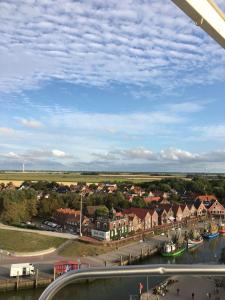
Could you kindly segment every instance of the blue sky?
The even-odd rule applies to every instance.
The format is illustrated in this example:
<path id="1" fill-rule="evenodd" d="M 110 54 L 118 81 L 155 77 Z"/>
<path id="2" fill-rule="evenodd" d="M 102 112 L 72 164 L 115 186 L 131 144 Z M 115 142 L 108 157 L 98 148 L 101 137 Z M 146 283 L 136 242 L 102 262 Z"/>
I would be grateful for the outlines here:
<path id="1" fill-rule="evenodd" d="M 158 0 L 90 1 L 25 0 L 21 1 L 0 1 L 1 36 L 0 53 L 0 100 L 1 104 L 0 117 L 0 169 L 20 169 L 24 161 L 27 169 L 134 171 L 202 171 L 225 172 L 225 52 L 170 1 Z M 224 2 L 217 0 L 218 4 L 225 10 Z"/>

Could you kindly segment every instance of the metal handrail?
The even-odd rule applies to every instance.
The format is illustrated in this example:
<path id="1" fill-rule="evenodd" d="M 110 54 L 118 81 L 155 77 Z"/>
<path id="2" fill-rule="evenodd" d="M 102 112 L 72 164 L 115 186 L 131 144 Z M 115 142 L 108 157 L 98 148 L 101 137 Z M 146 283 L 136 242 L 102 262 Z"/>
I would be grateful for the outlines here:
<path id="1" fill-rule="evenodd" d="M 86 269 L 71 271 L 59 277 L 46 288 L 38 300 L 50 300 L 64 287 L 78 280 L 85 279 L 100 279 L 120 277 L 148 276 L 151 275 L 163 275 L 167 276 L 176 275 L 196 275 L 225 276 L 225 265 L 169 265 L 147 265 L 139 266 L 141 265 L 130 266 L 112 267 L 98 268 Z"/>

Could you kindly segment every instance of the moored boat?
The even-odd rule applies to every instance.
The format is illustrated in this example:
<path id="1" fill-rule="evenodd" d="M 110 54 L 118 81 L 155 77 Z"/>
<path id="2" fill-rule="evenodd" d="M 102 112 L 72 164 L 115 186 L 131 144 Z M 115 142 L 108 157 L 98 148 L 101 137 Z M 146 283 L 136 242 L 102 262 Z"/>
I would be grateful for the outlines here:
<path id="1" fill-rule="evenodd" d="M 201 237 L 198 239 L 188 239 L 187 244 L 188 249 L 191 249 L 198 246 L 203 243 L 203 238 Z"/>
<path id="2" fill-rule="evenodd" d="M 219 233 L 221 234 L 225 234 L 225 224 L 223 223 L 219 225 Z"/>
<path id="3" fill-rule="evenodd" d="M 161 251 L 161 255 L 164 256 L 168 257 L 177 256 L 183 254 L 186 249 L 187 248 L 183 245 L 180 245 L 176 244 L 171 241 L 172 242 L 166 242 L 163 247 Z"/>
<path id="4" fill-rule="evenodd" d="M 189 249 L 194 248 L 203 243 L 203 239 L 199 232 L 195 229 L 194 229 L 190 232 L 189 237 L 187 241 L 187 248 Z"/>
<path id="5" fill-rule="evenodd" d="M 211 223 L 208 229 L 207 228 L 203 234 L 203 238 L 207 239 L 211 239 L 215 238 L 219 236 L 218 226 L 215 224 L 213 224 Z"/>

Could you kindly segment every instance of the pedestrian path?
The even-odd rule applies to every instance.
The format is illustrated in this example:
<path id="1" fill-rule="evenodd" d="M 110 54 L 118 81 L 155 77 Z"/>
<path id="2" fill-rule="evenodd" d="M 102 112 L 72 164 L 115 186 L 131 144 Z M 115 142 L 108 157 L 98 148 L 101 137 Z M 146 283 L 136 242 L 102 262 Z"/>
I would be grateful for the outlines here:
<path id="1" fill-rule="evenodd" d="M 216 277 L 210 277 L 188 276 L 178 276 L 172 278 L 178 281 L 168 287 L 168 291 L 165 296 L 161 296 L 153 295 L 152 292 L 142 294 L 141 300 L 197 300 L 225 300 L 225 289 L 220 287 L 216 287 Z"/>

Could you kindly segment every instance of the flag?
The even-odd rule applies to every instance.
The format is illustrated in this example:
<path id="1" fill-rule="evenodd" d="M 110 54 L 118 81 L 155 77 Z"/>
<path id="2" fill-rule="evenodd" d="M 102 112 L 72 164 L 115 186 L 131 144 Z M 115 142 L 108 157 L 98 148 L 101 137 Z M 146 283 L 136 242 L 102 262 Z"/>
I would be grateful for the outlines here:
<path id="1" fill-rule="evenodd" d="M 142 294 L 142 290 L 144 287 L 142 283 L 140 281 L 139 286 L 139 294 L 141 295 Z"/>

